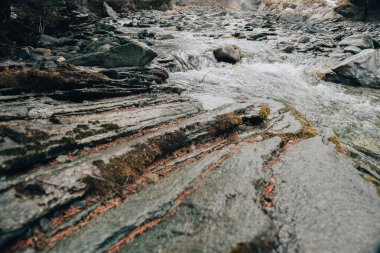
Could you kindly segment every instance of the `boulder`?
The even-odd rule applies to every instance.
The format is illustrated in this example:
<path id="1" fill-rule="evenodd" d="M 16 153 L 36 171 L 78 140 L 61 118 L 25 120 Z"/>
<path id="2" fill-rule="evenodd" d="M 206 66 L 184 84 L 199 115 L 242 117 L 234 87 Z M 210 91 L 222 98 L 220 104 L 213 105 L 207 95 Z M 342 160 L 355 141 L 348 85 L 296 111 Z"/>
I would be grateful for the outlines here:
<path id="1" fill-rule="evenodd" d="M 343 16 L 353 19 L 357 20 L 361 20 L 365 18 L 366 14 L 366 11 L 364 6 L 357 0 L 340 0 L 336 7 L 335 6 L 334 11 Z"/>
<path id="2" fill-rule="evenodd" d="M 98 66 L 107 68 L 124 67 L 144 66 L 151 62 L 157 55 L 154 51 L 144 44 L 137 42 L 128 42 L 126 44 L 112 48 L 107 51 L 103 51 L 86 54 L 76 57 L 70 59 L 66 62 L 78 65 L 87 66 Z"/>
<path id="3" fill-rule="evenodd" d="M 225 62 L 229 63 L 234 64 L 240 61 L 242 57 L 242 53 L 240 49 L 240 48 L 235 45 L 230 45 L 214 50 L 213 53 L 215 57 L 218 62 Z"/>
<path id="4" fill-rule="evenodd" d="M 357 34 L 353 35 L 343 39 L 339 44 L 339 46 L 344 46 L 342 47 L 349 46 L 354 46 L 359 48 L 364 49 L 374 48 L 374 42 L 372 38 L 368 35 L 364 34 Z"/>
<path id="5" fill-rule="evenodd" d="M 110 17 L 114 18 L 118 18 L 118 13 L 111 7 L 105 2 L 103 4 L 104 15 Z"/>
<path id="6" fill-rule="evenodd" d="M 324 78 L 329 81 L 340 82 L 344 84 L 359 86 L 365 86 L 377 88 L 380 88 L 380 51 L 373 49 L 366 49 L 355 55 L 346 59 L 332 69 L 332 73 L 331 73 Z"/>

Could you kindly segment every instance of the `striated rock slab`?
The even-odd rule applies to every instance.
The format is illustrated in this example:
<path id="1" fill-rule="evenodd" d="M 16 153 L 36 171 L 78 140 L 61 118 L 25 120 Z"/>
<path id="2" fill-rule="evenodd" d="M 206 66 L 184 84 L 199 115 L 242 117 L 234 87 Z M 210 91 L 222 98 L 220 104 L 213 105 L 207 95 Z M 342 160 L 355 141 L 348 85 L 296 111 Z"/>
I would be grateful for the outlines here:
<path id="1" fill-rule="evenodd" d="M 378 211 L 380 207 L 380 200 L 376 193 L 375 187 L 361 178 L 352 161 L 336 151 L 333 145 L 325 145 L 319 136 L 302 142 L 288 149 L 279 163 L 273 167 L 276 183 L 276 191 L 275 200 L 278 207 L 275 218 L 287 232 L 280 233 L 280 242 L 285 253 L 291 249 L 302 252 L 375 252 L 379 241 L 380 224 L 379 226 L 380 215 Z M 288 237 L 289 232 L 292 236 L 294 241 L 289 244 Z"/>
<path id="2" fill-rule="evenodd" d="M 110 102 L 102 101 L 86 104 L 78 104 L 74 105 L 54 102 L 47 106 L 43 104 L 44 99 L 39 103 L 32 99 L 16 104 L 20 106 L 19 117 L 25 117 L 25 119 L 12 120 L 1 124 L 1 137 L 3 141 L 0 145 L 0 150 L 1 173 L 10 172 L 15 169 L 25 169 L 25 163 L 31 168 L 34 163 L 50 159 L 73 149 L 86 146 L 92 146 L 105 141 L 132 134 L 139 130 L 152 127 L 176 119 L 196 114 L 200 108 L 198 104 L 177 95 L 162 95 L 158 96 L 142 97 L 140 101 L 138 96 L 127 101 L 123 99 L 115 99 Z M 4 116 L 10 112 L 6 110 L 12 103 L 3 106 Z M 28 108 L 27 112 L 22 108 Z"/>
<path id="3" fill-rule="evenodd" d="M 262 168 L 266 160 L 270 158 L 272 153 L 280 147 L 281 139 L 277 137 L 255 144 L 242 144 L 237 153 L 209 175 L 197 191 L 187 197 L 179 207 L 178 212 L 171 218 L 164 221 L 120 249 L 121 252 L 226 252 L 240 244 L 248 245 L 260 251 L 264 249 L 265 239 L 270 245 L 271 237 L 271 220 L 261 211 L 260 202 L 255 183 L 264 178 Z"/>
<path id="4" fill-rule="evenodd" d="M 279 146 L 281 141 L 279 137 L 255 145 L 248 144 L 239 149 L 238 153 L 213 172 L 204 181 L 203 185 L 193 194 L 179 206 L 179 212 L 173 217 L 140 237 L 131 245 L 127 245 L 126 250 L 132 252 L 192 252 L 196 250 L 204 252 L 221 252 L 236 243 L 255 241 L 256 237 L 266 233 L 271 228 L 271 222 L 260 209 L 255 200 L 257 200 L 256 191 L 253 183 L 260 178 L 262 165 Z M 155 185 L 147 188 L 125 200 L 122 204 L 73 235 L 64 239 L 54 248 L 49 252 L 66 252 L 73 249 L 77 252 L 98 252 L 105 251 L 120 239 L 137 227 L 158 217 L 162 217 L 175 207 L 175 200 L 210 166 L 226 154 L 226 150 L 222 150 L 176 171 Z M 89 240 L 95 243 L 82 243 Z"/>
<path id="5" fill-rule="evenodd" d="M 247 103 L 240 103 L 220 110 L 212 111 L 190 118 L 177 125 L 165 128 L 132 140 L 122 142 L 114 146 L 89 156 L 75 160 L 65 164 L 43 167 L 37 170 L 28 172 L 23 175 L 7 176 L 0 177 L 0 202 L 3 203 L 3 212 L 4 216 L 0 219 L 0 226 L 4 229 L 0 234 L 0 245 L 9 239 L 23 233 L 29 225 L 49 212 L 73 201 L 79 197 L 83 197 L 88 187 L 84 180 L 90 176 L 99 177 L 99 169 L 98 164 L 109 164 L 112 159 L 120 158 L 121 159 L 139 149 L 142 143 L 150 143 L 150 141 L 158 137 L 165 138 L 166 134 L 181 132 L 186 138 L 186 145 L 196 141 L 206 141 L 215 137 L 211 130 L 216 126 L 215 116 L 233 112 L 243 113 L 254 105 Z M 159 117 L 159 112 L 150 109 L 154 116 Z M 142 115 L 133 118 L 144 120 Z M 192 113 L 198 113 L 198 107 L 195 107 L 196 111 Z M 144 107 L 145 111 L 149 107 Z M 134 110 L 130 110 L 130 115 Z M 169 105 L 176 104 L 174 102 Z"/>
<path id="6" fill-rule="evenodd" d="M 207 157 L 177 170 L 170 175 L 160 181 L 154 186 L 148 187 L 136 194 L 129 197 L 121 204 L 118 207 L 111 210 L 71 236 L 65 238 L 56 246 L 48 252 L 65 252 L 69 251 L 82 252 L 99 252 L 106 251 L 108 247 L 115 243 L 126 234 L 146 222 L 156 218 L 162 217 L 174 208 L 176 199 L 188 188 L 192 186 L 194 182 L 208 167 L 219 160 L 222 156 L 227 154 L 226 150 L 222 150 L 212 155 L 212 157 Z"/>

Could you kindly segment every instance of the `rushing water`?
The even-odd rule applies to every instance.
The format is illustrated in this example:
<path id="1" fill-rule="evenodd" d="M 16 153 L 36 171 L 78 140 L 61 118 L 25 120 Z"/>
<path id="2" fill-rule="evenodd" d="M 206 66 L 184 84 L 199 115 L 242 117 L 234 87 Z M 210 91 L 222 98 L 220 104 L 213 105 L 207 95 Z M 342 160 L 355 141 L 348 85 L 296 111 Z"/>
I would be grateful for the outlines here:
<path id="1" fill-rule="evenodd" d="M 346 86 L 317 80 L 313 74 L 324 61 L 328 62 L 329 58 L 309 58 L 302 54 L 285 54 L 273 49 L 278 41 L 258 42 L 232 38 L 216 39 L 207 35 L 213 34 L 212 30 L 193 32 L 181 32 L 165 28 L 155 28 L 156 34 L 173 34 L 175 38 L 170 40 L 159 40 L 154 47 L 158 50 L 160 58 L 173 58 L 178 67 L 171 73 L 169 81 L 177 83 L 186 89 L 188 95 L 201 101 L 205 109 L 208 110 L 240 101 L 249 100 L 255 98 L 268 98 L 290 103 L 300 110 L 317 128 L 321 133 L 330 136 L 335 133 L 343 143 L 368 155 L 366 159 L 379 167 L 378 160 L 380 153 L 380 130 L 380 94 L 378 90 Z M 241 63 L 234 65 L 216 62 L 212 54 L 212 49 L 229 44 L 236 44 L 243 50 L 245 57 Z M 234 26 L 234 22 L 239 23 L 238 19 L 229 20 L 230 26 Z M 228 30 L 220 33 L 228 34 Z M 219 24 L 220 28 L 224 24 Z"/>

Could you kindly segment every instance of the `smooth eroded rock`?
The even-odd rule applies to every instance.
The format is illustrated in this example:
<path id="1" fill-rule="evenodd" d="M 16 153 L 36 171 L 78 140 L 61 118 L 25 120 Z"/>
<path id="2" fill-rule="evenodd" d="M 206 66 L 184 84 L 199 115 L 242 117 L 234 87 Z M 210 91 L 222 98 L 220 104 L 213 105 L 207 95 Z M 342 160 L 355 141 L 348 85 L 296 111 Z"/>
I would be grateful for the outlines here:
<path id="1" fill-rule="evenodd" d="M 319 136 L 311 139 L 305 140 L 287 150 L 279 163 L 272 167 L 276 182 L 276 189 L 275 202 L 278 209 L 274 219 L 281 223 L 282 230 L 287 230 L 286 234 L 280 231 L 280 242 L 282 250 L 296 247 L 295 252 L 374 252 L 379 241 L 380 221 L 380 200 L 373 185 L 360 177 L 360 173 L 350 159 L 336 151 L 334 145 L 323 143 Z M 295 240 L 287 244 L 287 234 Z"/>
<path id="2" fill-rule="evenodd" d="M 361 49 L 367 49 L 374 48 L 374 44 L 373 40 L 369 35 L 363 34 L 356 34 L 343 39 L 339 44 L 339 46 L 345 46 L 343 47 L 349 46 L 353 46 L 357 47 Z"/>
<path id="3" fill-rule="evenodd" d="M 365 86 L 371 87 L 378 88 L 380 87 L 380 51 L 373 49 L 367 49 L 362 51 L 358 54 L 348 58 L 333 68 L 332 67 L 332 71 L 335 75 L 330 77 L 329 75 L 326 79 L 329 81 L 341 82 L 348 85 Z"/>
<path id="4" fill-rule="evenodd" d="M 154 51 L 147 46 L 141 43 L 132 41 L 123 45 L 111 48 L 109 51 L 104 51 L 91 53 L 72 58 L 67 61 L 73 64 L 85 66 L 97 66 L 109 68 L 120 67 L 125 67 L 144 66 L 150 63 L 157 55 Z"/>

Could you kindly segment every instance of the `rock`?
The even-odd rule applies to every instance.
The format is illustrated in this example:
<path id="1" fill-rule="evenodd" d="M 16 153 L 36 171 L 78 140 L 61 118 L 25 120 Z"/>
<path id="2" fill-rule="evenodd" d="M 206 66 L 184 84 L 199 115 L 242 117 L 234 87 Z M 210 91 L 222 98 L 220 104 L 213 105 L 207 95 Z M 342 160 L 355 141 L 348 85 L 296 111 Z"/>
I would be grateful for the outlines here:
<path id="1" fill-rule="evenodd" d="M 87 43 L 86 46 L 84 48 L 84 52 L 89 53 L 100 51 L 109 46 L 105 46 L 105 45 L 109 45 L 113 47 L 115 47 L 128 43 L 129 41 L 121 37 L 106 37 Z"/>
<path id="2" fill-rule="evenodd" d="M 34 53 L 45 56 L 50 56 L 51 54 L 51 50 L 46 48 L 36 48 L 35 50 L 34 48 Z"/>
<path id="3" fill-rule="evenodd" d="M 351 0 L 340 0 L 340 1 L 334 9 L 334 11 L 343 16 L 344 16 L 357 20 L 366 18 L 365 17 L 365 9 L 361 6 L 358 5 Z"/>
<path id="4" fill-rule="evenodd" d="M 339 44 L 339 46 L 354 46 L 359 48 L 364 49 L 374 48 L 374 42 L 372 38 L 368 35 L 364 34 L 356 34 L 343 39 Z"/>
<path id="5" fill-rule="evenodd" d="M 240 49 L 235 45 L 230 45 L 214 50 L 213 53 L 215 57 L 218 62 L 225 62 L 229 63 L 234 64 L 240 61 L 242 57 L 242 53 Z"/>
<path id="6" fill-rule="evenodd" d="M 179 206 L 176 215 L 169 219 L 165 220 L 130 243 L 121 248 L 121 252 L 150 252 L 154 253 L 165 252 L 181 252 L 185 253 L 198 252 L 210 253 L 221 252 L 263 252 L 255 249 L 264 247 L 258 238 L 266 241 L 268 249 L 270 248 L 274 233 L 271 234 L 272 222 L 257 203 L 260 197 L 256 187 L 258 182 L 262 181 L 263 174 L 260 169 L 272 152 L 277 149 L 280 144 L 281 140 L 277 137 L 253 144 L 245 144 L 239 148 L 236 154 L 225 162 L 205 179 L 198 190 L 186 198 Z M 252 245 L 252 251 L 244 250 L 230 250 L 234 245 L 238 243 Z"/>
<path id="7" fill-rule="evenodd" d="M 279 21 L 287 23 L 295 24 L 296 23 L 302 23 L 307 18 L 301 12 L 288 8 L 281 12 L 281 14 L 279 17 Z"/>
<path id="8" fill-rule="evenodd" d="M 59 56 L 55 61 L 59 63 L 61 63 L 67 60 L 62 56 Z"/>
<path id="9" fill-rule="evenodd" d="M 160 40 L 168 40 L 175 39 L 175 37 L 171 34 L 162 34 L 164 35 L 159 35 L 158 38 Z"/>
<path id="10" fill-rule="evenodd" d="M 310 42 L 310 37 L 309 37 L 305 35 L 301 37 L 298 41 L 300 43 L 306 43 Z"/>
<path id="11" fill-rule="evenodd" d="M 21 49 L 20 55 L 23 59 L 27 59 L 30 58 L 30 57 L 34 50 L 32 47 L 25 47 Z"/>
<path id="12" fill-rule="evenodd" d="M 30 56 L 30 60 L 31 59 L 34 61 L 38 62 L 44 60 L 44 57 L 42 55 L 34 53 L 33 52 Z"/>
<path id="13" fill-rule="evenodd" d="M 267 39 L 267 35 L 262 33 L 257 33 L 259 34 L 254 34 L 248 37 L 248 40 L 256 41 L 260 41 L 265 40 Z"/>
<path id="14" fill-rule="evenodd" d="M 363 50 L 355 46 L 349 46 L 344 48 L 344 52 L 348 52 L 350 53 L 357 54 L 361 52 Z"/>
<path id="15" fill-rule="evenodd" d="M 118 15 L 116 11 L 105 2 L 103 2 L 103 11 L 105 15 L 105 16 L 114 18 L 118 18 Z"/>
<path id="16" fill-rule="evenodd" d="M 378 241 L 380 212 L 375 211 L 380 209 L 380 200 L 375 187 L 361 178 L 360 173 L 353 162 L 345 156 L 337 152 L 333 144 L 325 145 L 319 136 L 301 142 L 287 150 L 281 158 L 281 162 L 272 167 L 272 172 L 275 176 L 276 188 L 275 200 L 277 206 L 274 220 L 279 222 L 279 227 L 285 224 L 291 225 L 293 229 L 285 229 L 297 242 L 282 241 L 285 230 L 279 232 L 280 246 L 279 252 L 288 252 L 287 247 L 294 243 L 304 252 L 375 252 Z"/>
<path id="17" fill-rule="evenodd" d="M 49 220 L 45 217 L 44 217 L 40 219 L 39 224 L 41 228 L 44 232 L 50 231 L 51 229 L 51 225 Z"/>
<path id="18" fill-rule="evenodd" d="M 75 45 L 77 42 L 77 40 L 69 38 L 64 37 L 58 38 L 53 37 L 48 35 L 41 35 L 40 40 L 39 38 L 38 45 L 40 45 L 42 47 L 62 46 L 67 45 Z"/>
<path id="19" fill-rule="evenodd" d="M 336 76 L 328 76 L 326 79 L 330 81 L 337 81 L 341 82 L 345 84 L 361 86 L 367 86 L 371 87 L 380 88 L 380 51 L 375 49 L 365 49 L 358 54 L 348 58 L 333 68 L 332 67 L 332 71 Z"/>
<path id="20" fill-rule="evenodd" d="M 282 49 L 282 51 L 286 53 L 291 53 L 295 51 L 296 50 L 295 46 L 291 45 L 289 45 Z"/>
<path id="21" fill-rule="evenodd" d="M 61 155 L 57 157 L 56 160 L 57 162 L 61 163 L 65 163 L 69 161 L 68 157 L 65 155 Z"/>
<path id="22" fill-rule="evenodd" d="M 156 33 L 150 32 L 146 29 L 145 29 L 140 32 L 138 34 L 139 39 L 151 38 L 155 38 L 156 35 L 154 34 Z"/>
<path id="23" fill-rule="evenodd" d="M 127 67 L 142 66 L 146 65 L 152 61 L 157 55 L 154 51 L 147 46 L 141 43 L 137 42 L 127 42 L 129 43 L 116 47 L 110 48 L 109 51 L 91 53 L 72 58 L 67 60 L 68 63 L 85 66 L 97 66 L 109 68 L 120 67 Z"/>
<path id="24" fill-rule="evenodd" d="M 78 200 L 80 201 L 75 201 L 72 205 L 73 207 L 77 207 L 78 208 L 83 209 L 87 207 L 87 203 L 86 200 Z"/>

